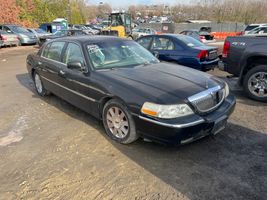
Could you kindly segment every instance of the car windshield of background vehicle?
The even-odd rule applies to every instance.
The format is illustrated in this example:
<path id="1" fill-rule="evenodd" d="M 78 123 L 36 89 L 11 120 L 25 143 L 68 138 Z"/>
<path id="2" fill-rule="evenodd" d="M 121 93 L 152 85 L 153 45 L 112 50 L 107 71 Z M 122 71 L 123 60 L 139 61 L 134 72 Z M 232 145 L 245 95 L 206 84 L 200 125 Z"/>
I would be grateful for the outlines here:
<path id="1" fill-rule="evenodd" d="M 29 31 L 22 27 L 16 26 L 14 26 L 10 28 L 15 32 L 20 33 L 29 33 Z"/>
<path id="2" fill-rule="evenodd" d="M 41 34 L 46 33 L 47 33 L 47 32 L 41 29 L 35 29 L 36 32 Z"/>
<path id="3" fill-rule="evenodd" d="M 121 68 L 126 67 L 132 67 L 140 65 L 146 65 L 156 63 L 160 61 L 152 55 L 149 51 L 145 49 L 140 45 L 133 41 L 124 41 L 122 42 L 116 42 L 100 43 L 91 45 L 87 45 L 87 51 L 94 68 L 97 69 Z"/>
<path id="4" fill-rule="evenodd" d="M 183 35 L 176 37 L 183 42 L 185 44 L 190 47 L 198 47 L 203 46 L 205 45 L 201 42 L 197 40 L 192 37 L 188 36 Z"/>
<path id="5" fill-rule="evenodd" d="M 63 36 L 67 35 L 67 30 L 59 30 L 55 32 L 54 35 L 57 36 Z"/>

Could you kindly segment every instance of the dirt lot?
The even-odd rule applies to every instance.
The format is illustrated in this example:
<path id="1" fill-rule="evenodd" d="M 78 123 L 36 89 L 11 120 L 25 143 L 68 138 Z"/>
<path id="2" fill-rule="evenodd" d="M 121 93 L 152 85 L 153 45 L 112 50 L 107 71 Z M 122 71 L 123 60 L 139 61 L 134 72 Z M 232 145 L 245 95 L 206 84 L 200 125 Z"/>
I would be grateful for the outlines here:
<path id="1" fill-rule="evenodd" d="M 105 134 L 102 126 L 98 121 L 55 96 L 40 98 L 34 93 L 33 84 L 26 73 L 25 60 L 27 54 L 34 51 L 34 47 L 22 47 L 15 49 L 0 49 L 0 192 L 0 199 L 114 199 L 118 200 L 131 199 L 139 200 L 144 199 L 206 199 L 240 199 L 263 200 L 267 199 L 267 104 L 260 103 L 249 100 L 237 90 L 233 91 L 237 96 L 237 107 L 229 122 L 228 127 L 221 133 L 215 137 L 209 137 L 194 143 L 180 147 L 169 147 L 157 144 L 138 141 L 131 145 L 121 145 L 111 141 Z M 225 76 L 225 74 L 215 70 L 214 74 Z"/>

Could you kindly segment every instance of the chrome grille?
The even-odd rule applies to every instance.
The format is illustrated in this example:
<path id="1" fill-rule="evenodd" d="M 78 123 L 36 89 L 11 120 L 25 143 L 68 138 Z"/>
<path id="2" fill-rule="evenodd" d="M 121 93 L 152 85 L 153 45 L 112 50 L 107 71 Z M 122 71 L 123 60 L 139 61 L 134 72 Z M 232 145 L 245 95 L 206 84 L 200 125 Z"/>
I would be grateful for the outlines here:
<path id="1" fill-rule="evenodd" d="M 202 113 L 206 113 L 211 111 L 217 108 L 223 101 L 225 96 L 225 92 L 223 88 L 220 87 L 222 86 L 216 86 L 218 87 L 211 88 L 202 92 L 192 96 L 188 98 L 189 101 L 197 111 L 197 112 Z"/>

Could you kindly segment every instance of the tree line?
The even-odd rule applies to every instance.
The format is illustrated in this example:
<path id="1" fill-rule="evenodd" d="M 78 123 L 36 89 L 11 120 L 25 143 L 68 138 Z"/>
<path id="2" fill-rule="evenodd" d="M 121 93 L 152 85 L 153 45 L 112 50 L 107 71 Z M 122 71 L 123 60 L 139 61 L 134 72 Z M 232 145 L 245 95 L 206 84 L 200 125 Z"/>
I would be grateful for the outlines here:
<path id="1" fill-rule="evenodd" d="M 134 18 L 138 16 L 153 16 L 170 15 L 175 22 L 182 22 L 190 19 L 205 20 L 209 20 L 219 22 L 240 22 L 246 24 L 260 22 L 267 22 L 267 15 L 264 14 L 267 9 L 267 4 L 266 0 L 197 0 L 199 1 L 192 0 L 191 4 L 178 4 L 166 6 L 166 4 L 154 5 L 130 5 L 128 8 L 128 12 L 130 12 Z M 112 12 L 112 7 L 106 3 L 97 4 L 99 5 L 88 4 L 88 0 L 0 0 L 0 23 L 11 23 L 20 24 L 29 27 L 37 27 L 40 23 L 50 22 L 56 18 L 62 17 L 68 19 L 71 24 L 83 24 L 98 17 L 103 18 L 107 18 L 106 14 Z"/>
<path id="2" fill-rule="evenodd" d="M 19 24 L 28 27 L 38 27 L 39 24 L 49 22 L 57 18 L 67 18 L 70 24 L 84 24 L 88 19 L 92 19 L 98 16 L 102 16 L 106 13 L 111 11 L 111 7 L 107 4 L 98 5 L 98 6 L 87 5 L 85 0 L 0 0 L 0 23 L 8 23 Z"/>
<path id="3" fill-rule="evenodd" d="M 148 5 L 133 5 L 129 6 L 129 11 L 132 15 L 136 16 L 138 12 L 138 14 L 150 16 L 170 15 L 175 22 L 183 22 L 187 20 L 208 20 L 218 22 L 239 22 L 247 24 L 251 23 L 262 22 L 267 22 L 267 15 L 263 14 L 267 11 L 267 0 L 197 0 L 191 0 L 191 3 L 187 4 L 178 4 L 171 6 L 166 6 L 166 4 L 156 5 L 146 6 Z"/>

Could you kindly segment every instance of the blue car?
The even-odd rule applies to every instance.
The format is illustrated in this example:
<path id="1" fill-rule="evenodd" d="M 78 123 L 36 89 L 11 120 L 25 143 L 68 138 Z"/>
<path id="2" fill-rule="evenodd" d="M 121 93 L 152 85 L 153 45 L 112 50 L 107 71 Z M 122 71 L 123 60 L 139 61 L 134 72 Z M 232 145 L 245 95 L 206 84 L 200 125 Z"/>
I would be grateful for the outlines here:
<path id="1" fill-rule="evenodd" d="M 217 51 L 219 50 L 215 47 L 208 46 L 193 38 L 189 36 L 184 35 L 168 34 L 162 35 L 152 35 L 140 37 L 136 41 L 141 45 L 152 53 L 160 59 L 158 60 L 165 61 L 175 63 L 203 71 L 207 71 L 212 69 L 217 66 L 219 59 Z"/>

